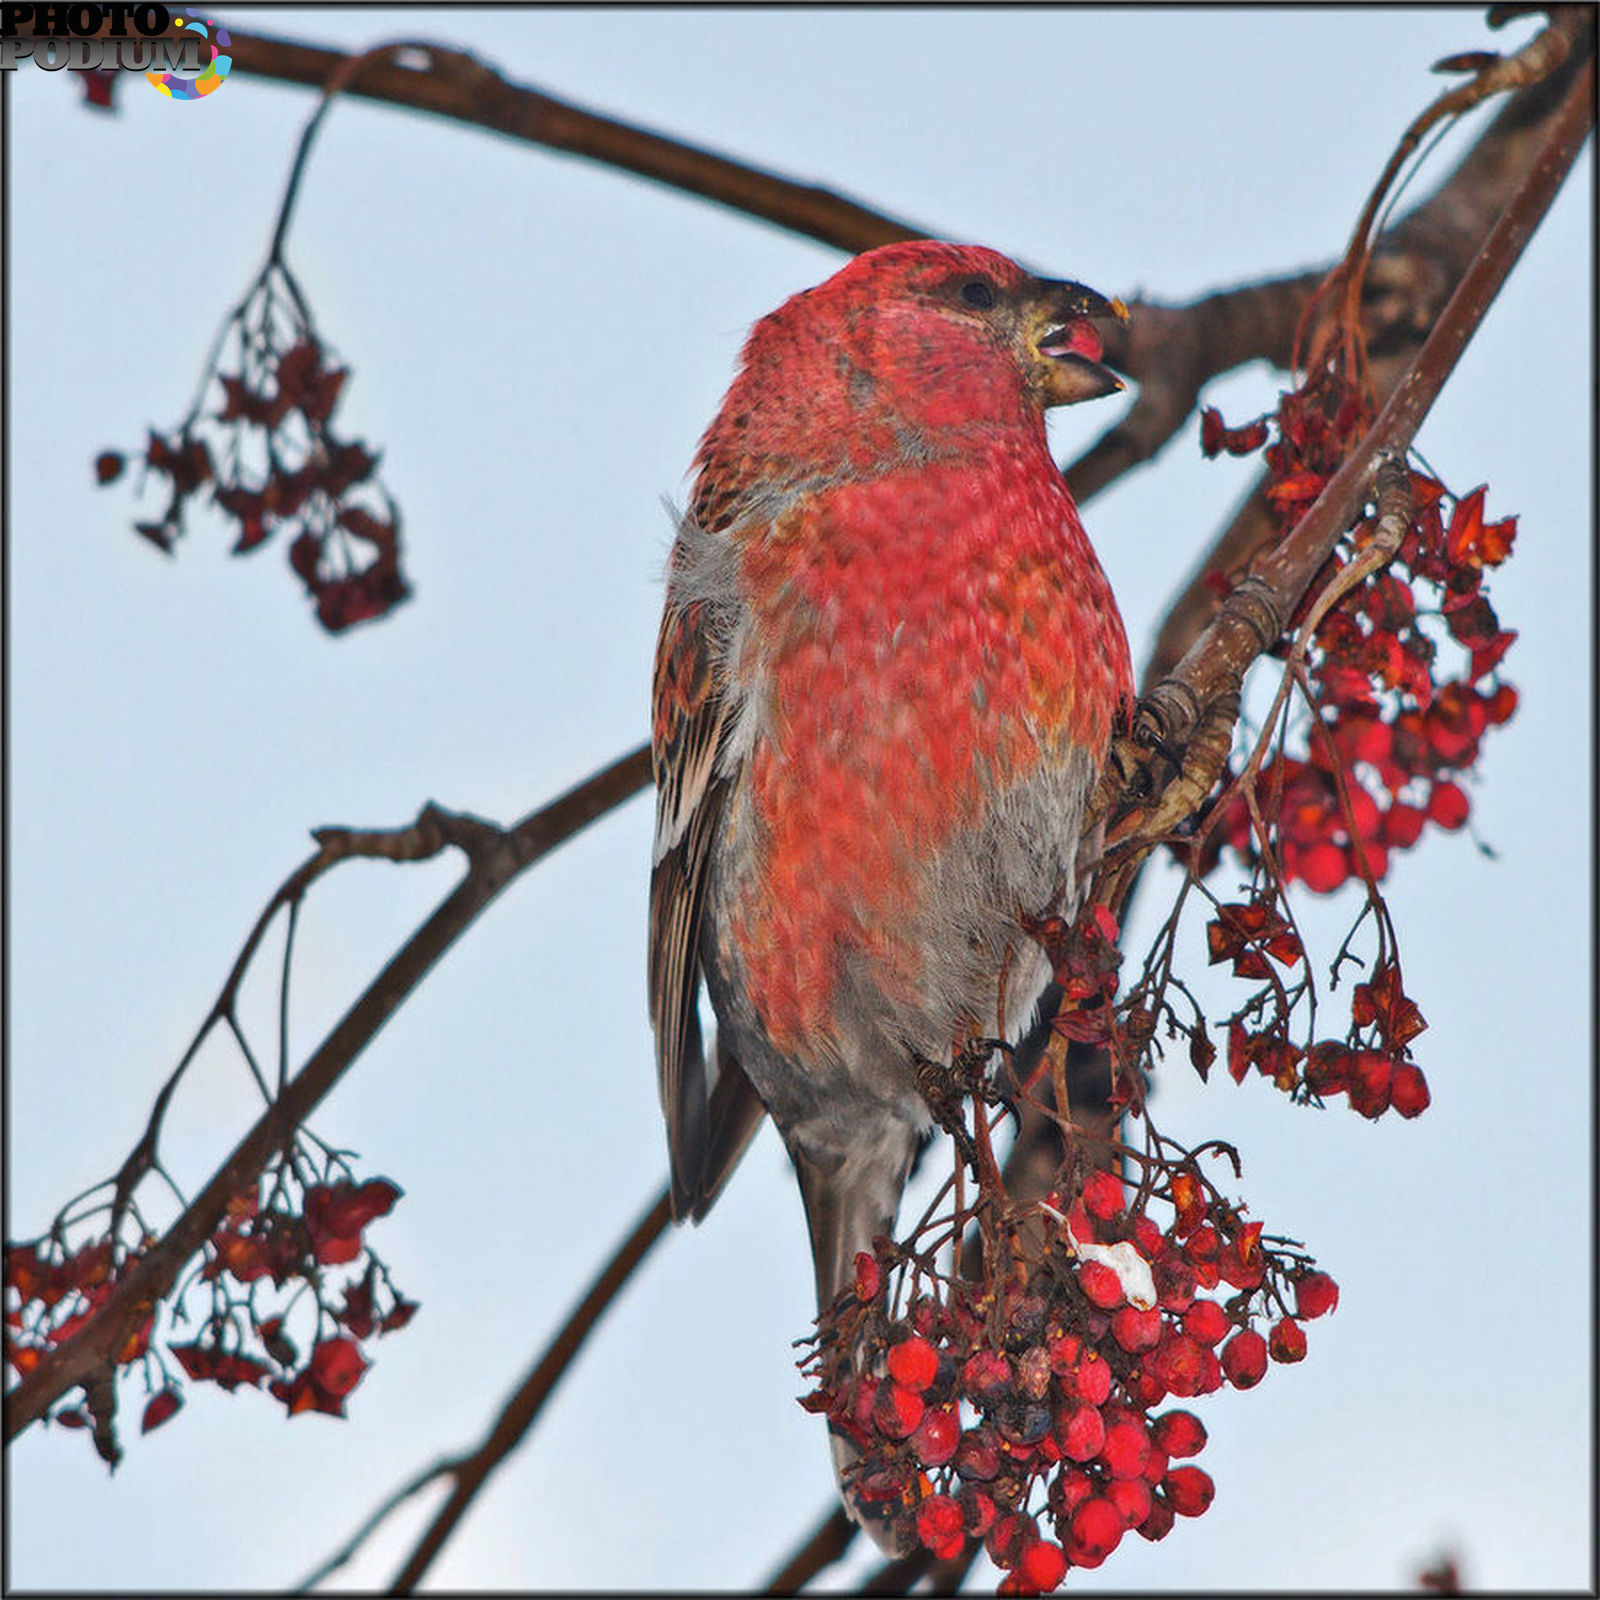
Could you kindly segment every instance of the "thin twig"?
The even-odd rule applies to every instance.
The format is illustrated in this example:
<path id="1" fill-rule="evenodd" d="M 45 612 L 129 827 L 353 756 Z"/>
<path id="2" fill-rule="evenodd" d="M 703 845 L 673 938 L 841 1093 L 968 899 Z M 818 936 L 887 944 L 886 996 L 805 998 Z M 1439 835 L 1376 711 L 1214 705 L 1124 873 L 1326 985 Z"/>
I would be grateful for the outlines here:
<path id="1" fill-rule="evenodd" d="M 598 1320 L 641 1261 L 663 1234 L 670 1219 L 670 1195 L 664 1187 L 598 1276 L 499 1414 L 478 1448 L 457 1461 L 451 1493 L 396 1577 L 391 1592 L 401 1594 L 412 1592 L 428 1570 L 478 1491 L 523 1439 L 554 1388 L 570 1366 Z"/>
<path id="2" fill-rule="evenodd" d="M 203 1190 L 161 1238 L 135 1262 L 97 1314 L 70 1341 L 50 1351 L 5 1400 L 5 1436 L 8 1441 L 37 1419 L 63 1394 L 111 1363 L 137 1322 L 169 1292 L 183 1266 L 217 1227 L 231 1198 L 254 1183 L 287 1130 L 300 1126 L 402 1003 L 492 900 L 532 862 L 649 783 L 648 748 L 640 747 L 503 833 L 490 824 L 428 806 L 413 827 L 381 835 L 322 829 L 319 852 L 293 874 L 284 889 L 323 871 L 331 860 L 362 853 L 361 844 L 389 845 L 374 852 L 396 859 L 423 859 L 448 843 L 459 843 L 468 854 L 469 870 L 338 1021 L 301 1070 L 234 1149 Z M 224 992 L 239 982 L 246 959 L 242 954 Z M 246 945 L 252 951 L 264 923 L 259 920 Z"/>
<path id="3" fill-rule="evenodd" d="M 817 1574 L 843 1557 L 860 1529 L 837 1503 L 817 1521 L 812 1532 L 763 1586 L 762 1592 L 771 1595 L 791 1595 L 797 1593 Z"/>

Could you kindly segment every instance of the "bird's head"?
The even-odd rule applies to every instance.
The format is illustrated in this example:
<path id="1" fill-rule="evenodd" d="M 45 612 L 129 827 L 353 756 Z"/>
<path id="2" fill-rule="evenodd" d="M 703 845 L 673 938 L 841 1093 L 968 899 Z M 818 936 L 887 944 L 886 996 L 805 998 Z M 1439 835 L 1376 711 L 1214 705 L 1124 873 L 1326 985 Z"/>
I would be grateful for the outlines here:
<path id="1" fill-rule="evenodd" d="M 1101 360 L 1103 349 L 1095 319 L 1128 320 L 1124 305 L 1076 282 L 1035 277 L 1004 255 L 982 247 L 913 240 L 865 252 L 817 288 L 789 303 L 840 333 L 840 345 L 870 373 L 923 388 L 949 386 L 976 399 L 991 376 L 1015 377 L 1024 395 L 1038 410 L 1111 395 L 1124 385 Z"/>
<path id="2" fill-rule="evenodd" d="M 1006 256 L 985 248 L 924 240 L 889 245 L 859 255 L 818 286 L 795 295 L 752 327 L 738 375 L 701 446 L 697 464 L 724 489 L 754 476 L 768 486 L 788 476 L 803 481 L 843 463 L 853 472 L 940 453 L 976 430 L 1036 430 L 1042 442 L 1045 409 L 1114 394 L 1123 384 L 1104 363 L 1096 319 L 1127 320 L 1125 307 L 1078 283 L 1035 277 Z M 697 514 L 719 524 L 739 497 L 730 488 L 727 508 L 699 507 Z"/>

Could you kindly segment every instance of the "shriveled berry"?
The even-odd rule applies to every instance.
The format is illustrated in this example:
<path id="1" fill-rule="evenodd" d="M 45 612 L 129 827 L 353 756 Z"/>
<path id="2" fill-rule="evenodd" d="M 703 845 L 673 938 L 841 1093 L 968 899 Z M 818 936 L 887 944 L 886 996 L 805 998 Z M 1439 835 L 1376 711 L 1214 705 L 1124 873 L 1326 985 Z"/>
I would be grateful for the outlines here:
<path id="1" fill-rule="evenodd" d="M 1034 1518 L 1023 1513 L 1010 1513 L 997 1519 L 985 1540 L 985 1548 L 994 1564 L 1007 1570 L 1014 1568 L 1029 1545 L 1039 1539 L 1037 1524 Z"/>
<path id="2" fill-rule="evenodd" d="M 1269 1336 L 1269 1353 L 1272 1359 L 1280 1363 L 1293 1363 L 1304 1359 L 1307 1349 L 1307 1342 L 1305 1332 L 1298 1322 L 1286 1317 L 1274 1324 Z"/>
<path id="3" fill-rule="evenodd" d="M 890 1376 L 902 1387 L 916 1393 L 924 1392 L 933 1381 L 938 1369 L 938 1356 L 932 1344 L 923 1338 L 914 1336 L 892 1346 L 887 1353 L 887 1365 Z"/>
<path id="4" fill-rule="evenodd" d="M 961 1388 L 971 1398 L 982 1403 L 989 1404 L 1002 1397 L 1010 1388 L 1013 1377 L 1012 1365 L 1003 1353 L 990 1349 L 976 1351 L 961 1368 Z"/>
<path id="5" fill-rule="evenodd" d="M 969 1480 L 988 1481 L 994 1479 L 1000 1470 L 1001 1456 L 997 1440 L 992 1428 L 980 1426 L 964 1433 L 957 1447 L 954 1462 L 957 1473 L 963 1478 Z"/>
<path id="6" fill-rule="evenodd" d="M 1153 1542 L 1163 1539 L 1171 1530 L 1175 1521 L 1175 1513 L 1171 1504 L 1158 1493 L 1152 1496 L 1151 1510 L 1136 1530 L 1142 1537 Z"/>
<path id="7" fill-rule="evenodd" d="M 965 1530 L 970 1537 L 983 1537 L 993 1525 L 997 1515 L 994 1500 L 988 1494 L 969 1485 L 962 1488 L 956 1498 L 963 1511 Z"/>
<path id="8" fill-rule="evenodd" d="M 1067 1546 L 1067 1554 L 1072 1564 L 1088 1568 L 1098 1567 L 1119 1543 L 1125 1530 L 1124 1520 L 1114 1504 L 1103 1496 L 1095 1495 L 1083 1501 L 1073 1512 Z"/>
<path id="9" fill-rule="evenodd" d="M 1151 1429 L 1155 1443 L 1171 1457 L 1189 1457 L 1200 1453 L 1207 1440 L 1207 1431 L 1199 1418 L 1187 1411 L 1175 1410 L 1163 1414 L 1153 1419 Z"/>
<path id="10" fill-rule="evenodd" d="M 1186 1464 L 1171 1469 L 1163 1481 L 1162 1488 L 1174 1512 L 1181 1516 L 1196 1517 L 1204 1513 L 1214 1499 L 1215 1487 L 1209 1474 L 1197 1466 Z"/>
<path id="11" fill-rule="evenodd" d="M 1222 1351 L 1221 1364 L 1228 1381 L 1240 1389 L 1247 1389 L 1258 1383 L 1265 1374 L 1268 1354 L 1266 1340 L 1252 1329 L 1242 1329 L 1232 1337 Z"/>
<path id="12" fill-rule="evenodd" d="M 1295 1292 L 1297 1312 L 1302 1319 L 1314 1319 L 1336 1308 L 1339 1297 L 1338 1285 L 1328 1273 L 1314 1270 L 1303 1275 L 1295 1284 Z"/>
<path id="13" fill-rule="evenodd" d="M 1166 1310 L 1181 1313 L 1194 1302 L 1197 1280 L 1194 1267 L 1177 1249 L 1167 1248 L 1151 1263 L 1160 1306 Z"/>
<path id="14" fill-rule="evenodd" d="M 1035 1400 L 1043 1398 L 1049 1390 L 1051 1377 L 1051 1363 L 1049 1351 L 1042 1345 L 1029 1346 L 1016 1360 L 1016 1385 L 1025 1396 Z"/>

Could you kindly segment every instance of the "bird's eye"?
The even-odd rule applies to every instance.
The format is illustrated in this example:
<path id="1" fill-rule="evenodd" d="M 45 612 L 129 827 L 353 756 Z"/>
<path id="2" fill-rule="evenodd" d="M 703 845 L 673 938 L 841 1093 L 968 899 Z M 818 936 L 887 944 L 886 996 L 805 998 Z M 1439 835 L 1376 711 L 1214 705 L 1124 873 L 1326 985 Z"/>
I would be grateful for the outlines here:
<path id="1" fill-rule="evenodd" d="M 963 300 L 972 307 L 984 310 L 992 309 L 996 303 L 996 296 L 993 286 L 984 279 L 973 279 L 963 284 L 960 292 Z"/>

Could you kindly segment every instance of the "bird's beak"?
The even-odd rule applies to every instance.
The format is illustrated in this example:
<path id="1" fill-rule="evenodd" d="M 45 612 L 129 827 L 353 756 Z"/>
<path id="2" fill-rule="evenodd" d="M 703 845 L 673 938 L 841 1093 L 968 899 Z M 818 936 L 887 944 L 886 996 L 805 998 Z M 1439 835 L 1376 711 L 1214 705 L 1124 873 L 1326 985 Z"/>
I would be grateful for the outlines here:
<path id="1" fill-rule="evenodd" d="M 1037 387 L 1046 406 L 1070 404 L 1107 396 L 1123 389 L 1123 383 L 1101 360 L 1103 345 L 1090 319 L 1112 318 L 1126 323 L 1130 316 L 1121 300 L 1109 299 L 1082 284 L 1061 280 L 1038 280 L 1029 306 L 1028 337 Z"/>

